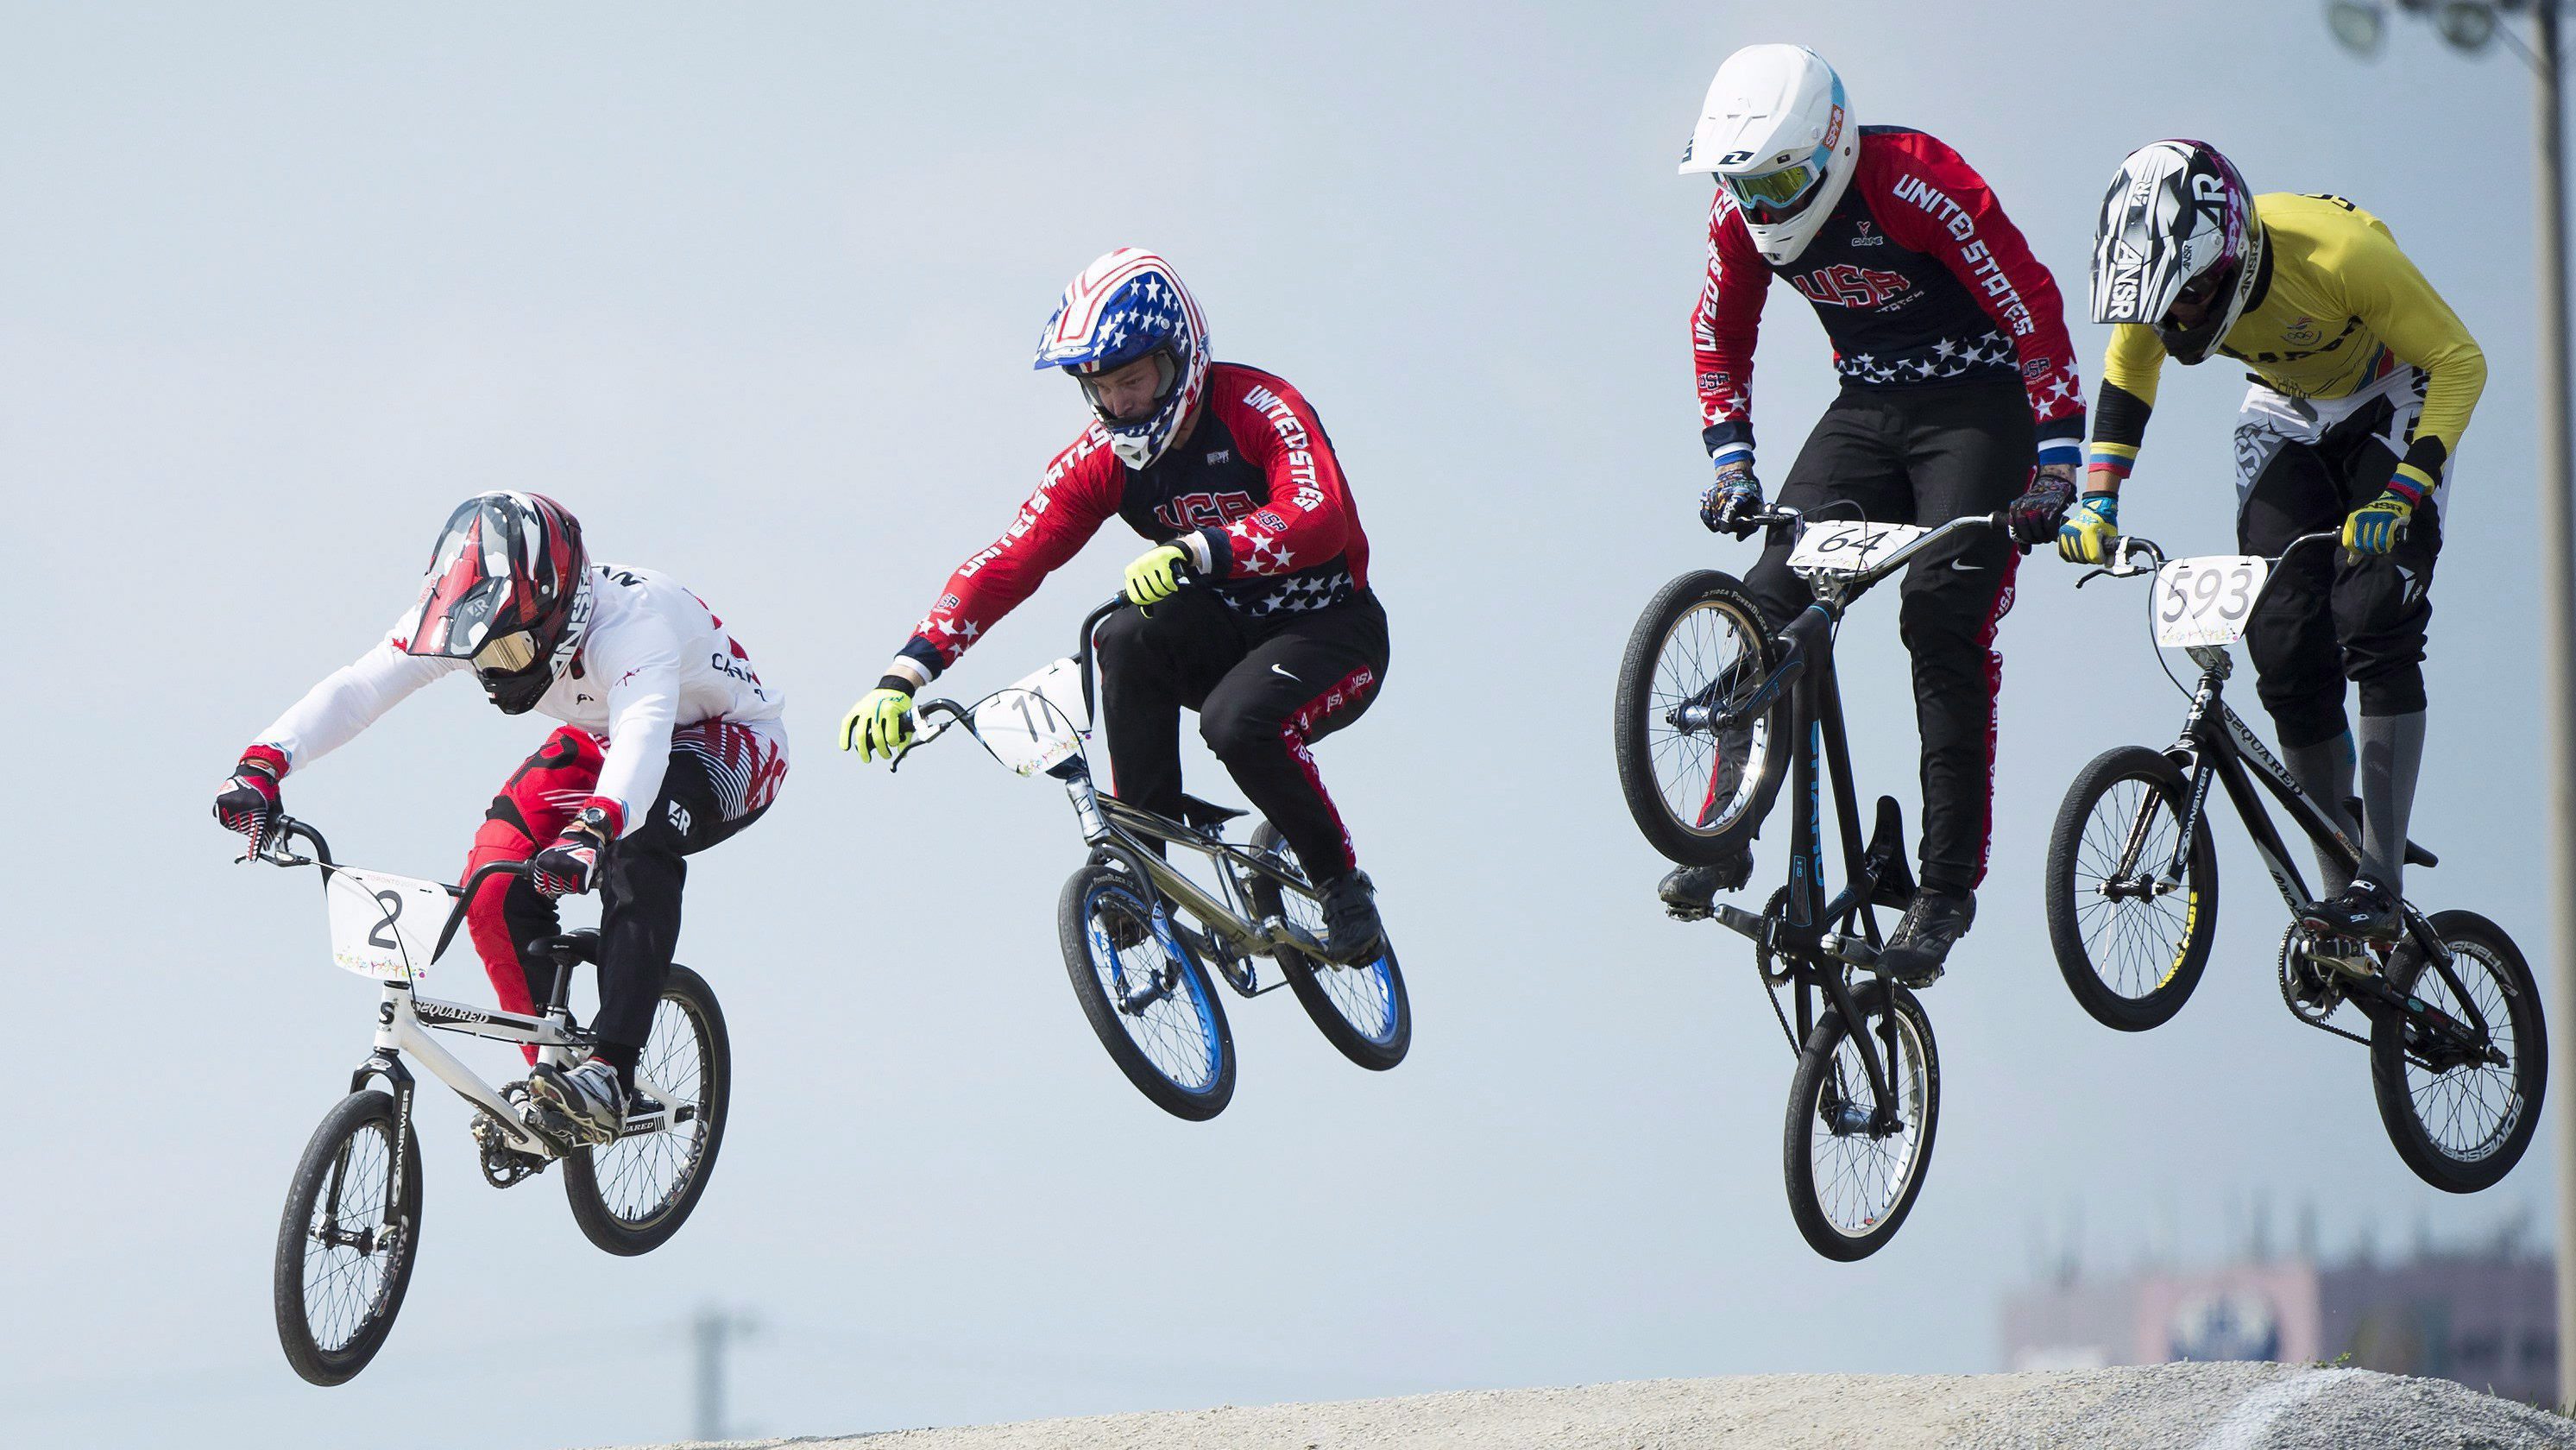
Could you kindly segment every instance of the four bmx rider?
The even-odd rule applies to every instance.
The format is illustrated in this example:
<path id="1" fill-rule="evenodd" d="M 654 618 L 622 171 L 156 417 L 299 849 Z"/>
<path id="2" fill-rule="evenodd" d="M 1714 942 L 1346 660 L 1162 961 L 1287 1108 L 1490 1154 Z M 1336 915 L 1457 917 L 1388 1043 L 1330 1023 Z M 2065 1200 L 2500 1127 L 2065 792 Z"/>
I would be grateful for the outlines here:
<path id="1" fill-rule="evenodd" d="M 1898 619 L 1912 662 L 1922 747 L 1921 881 L 1881 960 L 1900 982 L 1928 984 L 1971 923 L 1989 857 L 2001 619 L 2013 604 L 2018 545 L 2054 540 L 2067 561 L 2103 563 L 2165 360 L 2236 359 L 2253 375 L 2236 431 L 2238 547 L 2268 556 L 2307 533 L 2339 529 L 2340 551 L 2306 550 L 2282 564 L 2245 637 L 2292 776 L 2363 842 L 2358 874 L 2331 860 L 2309 929 L 2383 940 L 2396 936 L 2406 826 L 2425 731 L 2422 665 L 2445 474 L 2486 374 L 2478 346 L 2376 218 L 2340 197 L 2250 193 L 2230 162 L 2199 141 L 2159 141 L 2128 156 L 2105 197 L 2091 273 L 2091 316 L 2115 327 L 2095 408 L 2087 490 L 2076 498 L 2087 417 L 2058 289 L 1975 169 L 1925 132 L 1856 124 L 1840 77 L 1810 49 L 1758 44 L 1731 55 L 1713 80 L 1680 170 L 1717 179 L 1693 335 L 1703 439 L 1713 462 L 1701 522 L 1742 538 L 1760 524 L 1749 380 L 1762 308 L 1775 275 L 1808 298 L 1833 344 L 1841 386 L 1779 488 L 1782 506 L 1926 526 L 2006 510 L 2010 537 L 1968 529 L 1909 565 Z M 1330 439 L 1302 394 L 1275 375 L 1213 359 L 1199 307 L 1164 258 L 1129 247 L 1101 256 L 1071 282 L 1043 333 L 1034 365 L 1072 374 L 1094 413 L 996 543 L 965 561 L 841 728 L 843 748 L 891 758 L 913 738 L 913 699 L 1115 516 L 1149 541 L 1098 641 L 1104 716 L 1117 793 L 1145 809 L 1182 816 L 1181 711 L 1319 887 L 1331 955 L 1362 963 L 1383 940 L 1371 885 L 1309 749 L 1373 704 L 1389 664 L 1388 621 L 1369 583 L 1369 544 Z M 244 749 L 214 808 L 256 851 L 278 818 L 282 778 L 343 744 L 430 679 L 468 667 L 504 714 L 539 712 L 563 723 L 497 793 L 467 862 L 530 861 L 532 873 L 486 884 L 465 918 L 504 1008 L 526 1013 L 552 973 L 532 944 L 556 931 L 556 897 L 603 892 L 596 1055 L 566 1071 L 538 1065 L 518 1095 L 533 1120 L 569 1144 L 614 1138 L 677 938 L 686 860 L 760 818 L 787 771 L 782 703 L 707 605 L 664 575 L 589 561 L 574 517 L 544 495 L 496 491 L 464 501 L 441 532 L 421 594 L 380 643 L 317 686 Z M 1775 632 L 1811 601 L 1787 563 L 1792 530 L 1776 524 L 1745 584 Z M 1752 869 L 1746 850 L 1714 866 L 1675 869 L 1659 889 L 1674 915 L 1701 916 Z M 2359 687 L 2360 725 L 2345 716 L 2345 681 Z"/>

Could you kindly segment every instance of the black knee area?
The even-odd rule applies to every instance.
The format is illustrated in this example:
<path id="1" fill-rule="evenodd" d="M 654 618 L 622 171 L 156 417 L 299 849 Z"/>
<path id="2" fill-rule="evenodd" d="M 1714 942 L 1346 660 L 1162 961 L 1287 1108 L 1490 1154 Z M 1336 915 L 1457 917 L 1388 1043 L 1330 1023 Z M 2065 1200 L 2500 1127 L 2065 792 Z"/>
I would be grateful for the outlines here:
<path id="1" fill-rule="evenodd" d="M 1125 609 L 1112 614 L 1095 635 L 1095 649 L 1099 666 L 1105 672 L 1118 672 L 1132 666 L 1144 651 L 1145 635 L 1152 621 L 1139 610 Z"/>
<path id="2" fill-rule="evenodd" d="M 1275 750 L 1281 747 L 1281 723 L 1261 713 L 1212 698 L 1200 715 L 1199 726 L 1203 741 L 1220 761 L 1231 763 L 1265 748 Z"/>

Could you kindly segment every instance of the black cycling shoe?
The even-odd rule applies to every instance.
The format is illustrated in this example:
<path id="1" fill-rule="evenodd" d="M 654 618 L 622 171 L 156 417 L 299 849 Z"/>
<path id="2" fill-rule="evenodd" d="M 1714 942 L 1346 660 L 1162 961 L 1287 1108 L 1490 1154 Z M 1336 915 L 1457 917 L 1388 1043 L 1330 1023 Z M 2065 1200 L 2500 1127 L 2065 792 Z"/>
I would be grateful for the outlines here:
<path id="1" fill-rule="evenodd" d="M 2345 891 L 2325 901 L 2315 903 L 2301 914 L 2302 924 L 2314 931 L 2380 942 L 2395 941 L 2402 933 L 2402 917 L 2396 897 L 2384 888 L 2367 879 L 2356 879 Z"/>
<path id="2" fill-rule="evenodd" d="M 1923 887 L 1915 891 L 1904 915 L 1879 958 L 1880 966 L 1902 985 L 1916 989 L 1926 988 L 1942 976 L 1947 954 L 1956 941 L 1970 930 L 1975 914 L 1974 896 L 1966 893 L 1954 895 Z"/>
<path id="3" fill-rule="evenodd" d="M 1366 874 L 1355 869 L 1324 883 L 1320 891 L 1325 920 L 1327 956 L 1343 965 L 1363 965 L 1373 962 L 1383 951 L 1383 927 L 1373 900 L 1374 886 Z"/>
<path id="4" fill-rule="evenodd" d="M 1677 867 L 1658 882 L 1657 895 L 1673 918 L 1686 921 L 1706 919 L 1712 914 L 1713 897 L 1719 892 L 1741 889 L 1750 878 L 1753 865 L 1750 850 L 1739 850 L 1713 865 Z"/>

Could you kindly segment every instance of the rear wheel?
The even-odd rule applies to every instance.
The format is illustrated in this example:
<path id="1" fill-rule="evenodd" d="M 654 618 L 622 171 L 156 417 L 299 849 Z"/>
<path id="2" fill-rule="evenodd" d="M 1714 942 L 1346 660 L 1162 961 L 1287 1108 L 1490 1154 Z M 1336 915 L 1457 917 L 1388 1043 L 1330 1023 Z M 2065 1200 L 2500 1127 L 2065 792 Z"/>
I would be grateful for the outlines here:
<path id="1" fill-rule="evenodd" d="M 1660 853 L 1682 865 L 1714 865 L 1747 845 L 1783 780 L 1789 714 L 1787 693 L 1758 719 L 1721 730 L 1712 727 L 1710 717 L 1765 678 L 1768 634 L 1758 607 L 1729 574 L 1698 570 L 1671 581 L 1651 600 L 1633 628 L 1619 670 L 1614 706 L 1614 749 L 1623 794 L 1637 827 Z"/>
<path id="2" fill-rule="evenodd" d="M 1144 888 L 1125 870 L 1095 861 L 1068 880 L 1058 903 L 1060 944 L 1075 993 L 1100 1042 L 1129 1081 L 1152 1102 L 1176 1116 L 1196 1121 L 1214 1117 L 1229 1103 L 1235 1080 L 1235 1062 L 1227 1019 L 1202 966 L 1177 937 L 1158 938 Z"/>
<path id="3" fill-rule="evenodd" d="M 2411 943 L 2392 956 L 2390 977 L 2428 1007 L 2466 1028 L 2480 1017 L 2488 1028 L 2481 1053 L 2414 1015 L 2383 1008 L 2373 1013 L 2371 1071 L 2382 1121 L 2400 1158 L 2427 1183 L 2451 1193 L 2476 1192 L 2498 1183 L 2519 1162 L 2533 1135 L 2546 1087 L 2547 1052 L 2542 1005 L 2532 973 L 2518 948 L 2499 927 L 2472 912 L 2446 910 L 2429 921 L 2452 954 L 2451 978 L 2432 966 Z"/>
<path id="4" fill-rule="evenodd" d="M 1412 1022 L 1404 980 L 1390 938 L 1374 962 L 1347 966 L 1309 960 L 1303 953 L 1283 948 L 1273 953 L 1299 1002 L 1319 1030 L 1338 1051 L 1362 1067 L 1382 1072 L 1400 1063 L 1408 1052 Z M 1320 940 L 1326 937 L 1321 903 L 1312 895 L 1285 887 L 1266 876 L 1254 876 L 1251 895 L 1259 915 L 1278 915 Z M 1255 851 L 1271 853 L 1302 880 L 1311 879 L 1275 827 L 1265 821 L 1255 831 L 1251 844 Z"/>
<path id="5" fill-rule="evenodd" d="M 273 1259 L 273 1303 L 281 1345 L 295 1373 L 312 1384 L 341 1384 L 362 1371 L 382 1346 L 404 1297 L 415 1261 L 423 1193 L 417 1139 L 405 1129 L 398 1189 L 395 1168 L 396 1102 L 387 1092 L 370 1090 L 351 1094 L 336 1104 L 313 1133 L 297 1166 L 282 1216 Z"/>
<path id="6" fill-rule="evenodd" d="M 2165 890 L 2159 880 L 2175 856 L 2192 787 L 2173 763 L 2157 751 L 2135 746 L 2109 750 L 2084 766 L 2067 792 L 2052 831 L 2046 874 L 2046 906 L 2051 942 L 2062 975 L 2079 1004 L 2101 1024 L 2122 1031 L 2143 1031 L 2168 1021 L 2188 1001 L 2205 968 L 2214 935 L 2218 890 L 2216 857 L 2205 814 L 2196 822 L 2182 880 Z"/>
<path id="7" fill-rule="evenodd" d="M 1940 1071 L 1929 1020 L 1915 996 L 1903 987 L 1872 982 L 1853 993 L 1870 1046 L 1889 1076 L 1893 1110 L 1883 1119 L 1861 1047 L 1840 1011 L 1827 1010 L 1814 1028 L 1798 1061 L 1785 1128 L 1784 1167 L 1792 1215 L 1802 1235 L 1818 1254 L 1839 1261 L 1855 1261 L 1882 1249 L 1901 1226 L 1920 1192 L 1933 1148 L 1940 1104 Z M 1894 1052 L 1887 1050 L 1892 1001 Z"/>
<path id="8" fill-rule="evenodd" d="M 643 1254 L 663 1244 L 682 1226 L 703 1194 L 725 1134 L 731 1082 L 729 1040 L 723 1014 L 707 982 L 689 967 L 673 965 L 636 1066 L 636 1083 L 664 1098 L 669 1126 L 635 1133 L 571 1154 L 565 1161 L 565 1183 L 572 1212 L 583 1233 L 599 1248 L 622 1257 Z M 630 1127 L 646 1105 L 639 1101 L 630 1108 Z"/>

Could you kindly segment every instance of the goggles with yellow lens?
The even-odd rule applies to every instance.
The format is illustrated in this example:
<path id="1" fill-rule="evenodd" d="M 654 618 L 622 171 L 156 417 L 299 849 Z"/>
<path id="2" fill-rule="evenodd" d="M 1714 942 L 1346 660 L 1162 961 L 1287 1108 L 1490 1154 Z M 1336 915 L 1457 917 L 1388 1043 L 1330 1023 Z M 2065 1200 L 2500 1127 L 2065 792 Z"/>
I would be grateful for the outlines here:
<path id="1" fill-rule="evenodd" d="M 1814 191 L 1824 175 L 1818 160 L 1811 161 L 1752 176 L 1719 175 L 1720 181 L 1752 220 L 1766 224 L 1795 215 Z"/>
<path id="2" fill-rule="evenodd" d="M 478 672 L 488 674 L 512 674 L 525 670 L 535 662 L 538 656 L 538 646 L 534 634 L 527 630 L 516 630 L 486 641 L 471 656 L 472 665 Z"/>

